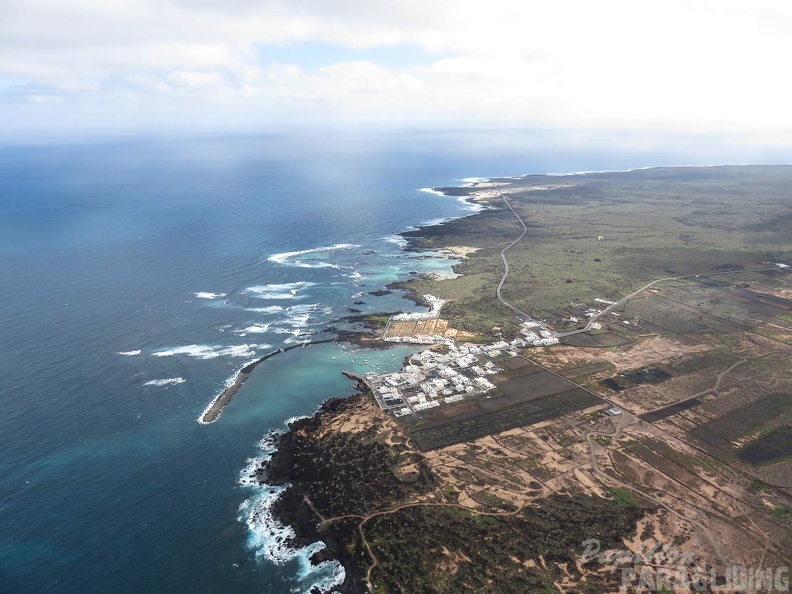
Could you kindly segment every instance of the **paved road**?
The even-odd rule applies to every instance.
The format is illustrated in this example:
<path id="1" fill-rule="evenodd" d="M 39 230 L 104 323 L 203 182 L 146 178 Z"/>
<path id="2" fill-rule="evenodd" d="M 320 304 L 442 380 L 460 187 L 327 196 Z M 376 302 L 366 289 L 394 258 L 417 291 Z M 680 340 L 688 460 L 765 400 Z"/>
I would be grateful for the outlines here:
<path id="1" fill-rule="evenodd" d="M 502 288 L 509 274 L 509 265 L 506 256 L 507 251 L 523 239 L 527 232 L 527 228 L 522 219 L 512 207 L 508 200 L 504 196 L 498 186 L 494 181 L 493 184 L 500 197 L 518 220 L 523 229 L 522 233 L 518 238 L 511 242 L 500 252 L 504 267 L 504 273 L 496 289 L 496 294 L 498 298 L 504 305 L 512 310 L 526 321 L 532 321 L 540 324 L 544 327 L 545 326 L 526 313 L 520 310 L 506 301 L 502 296 Z"/>
<path id="2" fill-rule="evenodd" d="M 631 299 L 658 283 L 666 281 L 696 278 L 703 276 L 707 277 L 722 274 L 730 274 L 761 271 L 772 270 L 779 270 L 778 266 L 768 267 L 709 273 L 687 275 L 661 278 L 650 282 L 641 288 L 610 305 L 599 313 L 592 317 L 583 329 L 563 333 L 559 333 L 555 336 L 561 338 L 589 331 L 597 320 L 601 317 L 608 314 L 623 305 Z"/>
<path id="3" fill-rule="evenodd" d="M 720 549 L 719 542 L 706 525 L 699 521 L 682 514 L 663 501 L 632 484 L 627 484 L 605 473 L 599 468 L 596 458 L 596 448 L 594 436 L 601 436 L 617 440 L 624 426 L 629 423 L 628 417 L 629 413 L 624 412 L 616 417 L 611 417 L 615 423 L 612 433 L 598 430 L 589 431 L 585 436 L 590 451 L 590 467 L 595 476 L 605 483 L 609 483 L 616 486 L 626 488 L 653 502 L 678 518 L 695 526 L 700 529 L 709 541 L 718 560 L 722 565 L 726 565 L 726 561 Z"/>

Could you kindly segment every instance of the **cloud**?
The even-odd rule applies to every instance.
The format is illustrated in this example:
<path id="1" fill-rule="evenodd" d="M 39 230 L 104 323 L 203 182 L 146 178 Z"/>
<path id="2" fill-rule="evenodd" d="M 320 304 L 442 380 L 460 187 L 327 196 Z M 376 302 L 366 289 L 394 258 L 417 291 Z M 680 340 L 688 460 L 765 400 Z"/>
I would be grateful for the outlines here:
<path id="1" fill-rule="evenodd" d="M 5 0 L 0 6 L 0 77 L 25 82 L 0 88 L 0 115 L 12 116 L 21 129 L 29 119 L 56 124 L 73 109 L 85 124 L 156 128 L 163 120 L 187 126 L 197 119 L 218 126 L 246 120 L 264 125 L 279 122 L 432 122 L 435 126 L 467 124 L 546 127 L 769 130 L 792 127 L 791 88 L 784 74 L 785 57 L 792 54 L 792 7 L 781 1 L 714 0 L 515 2 L 503 0 L 439 0 L 429 3 L 412 0 L 269 1 L 149 0 Z"/>

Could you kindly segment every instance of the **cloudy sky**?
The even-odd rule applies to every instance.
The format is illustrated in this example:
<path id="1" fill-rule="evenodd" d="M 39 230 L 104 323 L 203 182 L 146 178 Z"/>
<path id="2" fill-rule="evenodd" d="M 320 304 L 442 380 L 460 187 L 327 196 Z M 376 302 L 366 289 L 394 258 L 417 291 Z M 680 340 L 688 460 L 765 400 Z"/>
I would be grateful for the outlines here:
<path id="1" fill-rule="evenodd" d="M 511 127 L 557 129 L 641 130 L 694 133 L 731 132 L 755 134 L 776 142 L 792 142 L 792 87 L 787 65 L 792 52 L 792 2 L 757 0 L 452 0 L 0 0 L 0 121 L 7 134 L 46 131 L 265 130 L 291 126 L 428 127 Z"/>

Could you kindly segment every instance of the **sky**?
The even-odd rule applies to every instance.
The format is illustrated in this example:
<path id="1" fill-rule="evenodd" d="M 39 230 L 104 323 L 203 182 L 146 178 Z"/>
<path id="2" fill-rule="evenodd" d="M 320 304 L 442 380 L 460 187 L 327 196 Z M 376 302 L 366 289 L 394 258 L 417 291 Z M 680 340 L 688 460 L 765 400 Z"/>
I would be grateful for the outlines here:
<path id="1" fill-rule="evenodd" d="M 680 134 L 736 133 L 770 144 L 792 145 L 792 87 L 787 64 L 792 52 L 792 3 L 784 0 L 363 0 L 0 0 L 0 134 L 149 133 L 159 131 L 260 131 L 306 127 L 340 126 L 383 128 L 523 128 L 553 130 L 612 130 Z"/>

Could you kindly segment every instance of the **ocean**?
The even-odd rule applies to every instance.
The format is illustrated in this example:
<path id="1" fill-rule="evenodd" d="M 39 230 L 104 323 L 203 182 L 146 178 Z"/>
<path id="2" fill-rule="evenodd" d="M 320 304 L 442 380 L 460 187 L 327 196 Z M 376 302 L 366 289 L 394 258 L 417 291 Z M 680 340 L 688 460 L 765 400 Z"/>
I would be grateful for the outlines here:
<path id="1" fill-rule="evenodd" d="M 328 397 L 349 395 L 354 388 L 341 370 L 396 370 L 411 348 L 402 346 L 383 351 L 358 351 L 348 345 L 318 344 L 276 355 L 260 365 L 214 424 L 198 424 L 198 416 L 242 365 L 279 347 L 328 338 L 353 307 L 365 313 L 420 310 L 399 291 L 381 297 L 369 294 L 419 271 L 451 276 L 454 261 L 440 255 L 405 252 L 396 232 L 473 213 L 475 206 L 420 189 L 464 183 L 464 178 L 702 163 L 702 155 L 622 150 L 572 150 L 562 145 L 549 147 L 531 133 L 494 139 L 490 133 L 346 134 L 123 141 L 0 148 L 0 378 L 0 592 L 307 592 L 315 583 L 329 587 L 343 569 L 331 563 L 312 569 L 306 559 L 315 548 L 295 552 L 276 543 L 286 529 L 268 520 L 266 503 L 278 493 L 245 483 L 247 467 L 271 448 L 270 431 L 284 429 L 289 418 L 310 414 Z M 711 152 L 705 162 L 720 162 L 736 156 Z"/>

